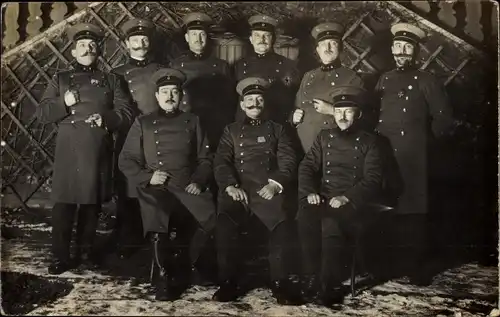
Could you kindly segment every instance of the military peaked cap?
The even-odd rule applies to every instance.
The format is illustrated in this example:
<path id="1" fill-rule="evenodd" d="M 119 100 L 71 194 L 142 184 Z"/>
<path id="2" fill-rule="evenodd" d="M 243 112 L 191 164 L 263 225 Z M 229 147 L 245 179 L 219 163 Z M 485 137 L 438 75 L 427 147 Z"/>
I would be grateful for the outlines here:
<path id="1" fill-rule="evenodd" d="M 237 85 L 236 89 L 238 93 L 240 96 L 244 96 L 250 94 L 263 94 L 265 91 L 269 86 L 269 82 L 266 80 L 262 78 L 256 77 L 248 77 L 246 78 L 241 80 Z"/>
<path id="2" fill-rule="evenodd" d="M 317 25 L 312 29 L 311 34 L 314 39 L 318 42 L 326 39 L 330 39 L 341 40 L 343 36 L 344 32 L 344 27 L 338 23 L 330 22 L 326 22 Z"/>
<path id="3" fill-rule="evenodd" d="M 203 29 L 203 30 L 208 28 L 211 23 L 212 25 L 212 19 L 207 14 L 199 12 L 194 12 L 187 14 L 183 19 L 183 23 L 187 30 Z"/>
<path id="4" fill-rule="evenodd" d="M 183 85 L 186 80 L 186 75 L 182 72 L 178 70 L 170 68 L 161 68 L 155 72 L 152 76 L 152 80 L 156 85 L 158 87 L 169 85 L 176 85 L 180 87 Z"/>
<path id="5" fill-rule="evenodd" d="M 363 88 L 358 86 L 339 86 L 332 89 L 329 94 L 330 99 L 333 103 L 334 107 L 352 107 L 354 106 L 363 107 L 365 100 L 367 91 Z"/>
<path id="6" fill-rule="evenodd" d="M 142 35 L 149 36 L 151 32 L 154 28 L 154 24 L 150 21 L 142 19 L 131 19 L 124 23 L 121 29 L 123 33 L 127 38 L 131 36 L 138 35 Z"/>
<path id="7" fill-rule="evenodd" d="M 81 39 L 91 39 L 97 42 L 100 39 L 104 36 L 102 29 L 95 25 L 90 23 L 80 23 L 72 26 L 68 29 L 67 33 L 69 38 L 76 42 Z"/>
<path id="8" fill-rule="evenodd" d="M 269 16 L 260 14 L 259 15 L 255 15 L 250 17 L 248 21 L 250 25 L 251 30 L 256 30 L 274 32 L 276 27 L 278 24 L 278 20 Z"/>
<path id="9" fill-rule="evenodd" d="M 391 33 L 394 35 L 393 40 L 399 40 L 408 41 L 415 44 L 422 40 L 426 35 L 424 31 L 418 27 L 414 25 L 406 23 L 397 23 L 391 27 Z"/>

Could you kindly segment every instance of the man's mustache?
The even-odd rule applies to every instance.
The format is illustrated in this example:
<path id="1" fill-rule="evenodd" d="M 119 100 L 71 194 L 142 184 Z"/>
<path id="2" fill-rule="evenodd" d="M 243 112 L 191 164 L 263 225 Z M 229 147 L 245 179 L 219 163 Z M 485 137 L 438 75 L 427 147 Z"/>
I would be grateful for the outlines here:
<path id="1" fill-rule="evenodd" d="M 413 55 L 405 54 L 394 54 L 395 57 L 404 57 L 411 58 L 412 56 Z"/>
<path id="2" fill-rule="evenodd" d="M 261 106 L 250 106 L 246 108 L 249 110 L 258 109 L 263 109 L 263 107 Z"/>
<path id="3" fill-rule="evenodd" d="M 342 119 L 338 121 L 340 122 L 338 123 L 348 123 L 348 120 Z"/>
<path id="4" fill-rule="evenodd" d="M 148 48 L 149 47 L 145 47 L 139 46 L 141 47 L 133 47 L 132 50 L 136 51 L 143 50 L 147 50 Z"/>
<path id="5" fill-rule="evenodd" d="M 91 56 L 95 56 L 96 54 L 96 53 L 89 51 L 84 52 L 81 56 L 82 57 Z"/>

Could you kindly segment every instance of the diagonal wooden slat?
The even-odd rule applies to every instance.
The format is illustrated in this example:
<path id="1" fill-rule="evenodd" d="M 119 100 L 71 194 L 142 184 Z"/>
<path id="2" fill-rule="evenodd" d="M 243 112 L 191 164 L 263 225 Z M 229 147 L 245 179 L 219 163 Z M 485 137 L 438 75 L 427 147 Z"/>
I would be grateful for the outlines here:
<path id="1" fill-rule="evenodd" d="M 56 56 L 66 64 L 66 66 L 70 66 L 71 64 L 51 42 L 47 37 L 45 40 L 45 44 L 53 51 Z"/>
<path id="2" fill-rule="evenodd" d="M 369 12 L 365 13 L 354 23 L 347 29 L 342 38 L 342 41 L 345 41 L 360 25 L 363 21 L 369 14 Z"/>
<path id="3" fill-rule="evenodd" d="M 349 51 L 354 55 L 355 55 L 358 60 L 360 56 L 360 55 L 346 40 L 343 44 L 345 48 Z M 361 61 L 370 71 L 374 73 L 378 70 L 365 59 L 361 59 Z"/>
<path id="4" fill-rule="evenodd" d="M 31 134 L 17 118 L 13 114 L 2 101 L 0 106 L 4 109 L 14 122 L 18 125 L 21 130 L 37 148 L 51 164 L 53 164 L 53 160 L 43 147 Z"/>
<path id="5" fill-rule="evenodd" d="M 133 14 L 129 10 L 122 2 L 118 2 L 118 6 L 125 12 L 128 17 L 132 19 L 135 18 Z"/>
<path id="6" fill-rule="evenodd" d="M 29 61 L 30 61 L 33 66 L 37 69 L 39 74 L 40 74 L 46 79 L 48 83 L 55 87 L 57 87 L 56 83 L 55 83 L 52 79 L 39 65 L 28 52 L 25 55 L 28 60 Z"/>
<path id="7" fill-rule="evenodd" d="M 359 63 L 363 61 L 368 55 L 371 51 L 372 49 L 371 47 L 367 47 L 358 57 L 354 63 L 350 66 L 351 69 L 355 69 Z"/>
<path id="8" fill-rule="evenodd" d="M 8 65 L 5 65 L 5 68 L 9 74 L 19 86 L 25 93 L 32 102 L 36 105 L 38 105 L 38 102 L 31 93 L 23 84 L 17 76 L 10 68 Z"/>
<path id="9" fill-rule="evenodd" d="M 463 61 L 462 62 L 452 73 L 452 75 L 448 77 L 444 84 L 446 86 L 452 81 L 471 60 L 471 58 L 468 58 Z"/>
<path id="10" fill-rule="evenodd" d="M 440 53 L 443 49 L 443 47 L 441 44 L 434 52 L 420 68 L 421 70 L 425 70 L 429 65 Z"/>
<path id="11" fill-rule="evenodd" d="M 180 28 L 180 27 L 179 23 L 177 23 L 168 10 L 159 2 L 155 2 L 156 6 L 160 11 L 167 21 L 168 22 L 176 28 Z"/>
<path id="12" fill-rule="evenodd" d="M 24 161 L 20 155 L 16 153 L 14 149 L 11 148 L 9 144 L 5 142 L 5 143 L 2 144 L 2 146 L 10 156 L 24 168 L 27 169 L 30 174 L 39 176 L 38 175 L 31 167 L 31 166 Z"/>
<path id="13" fill-rule="evenodd" d="M 126 48 L 124 44 L 121 40 L 120 38 L 100 16 L 91 8 L 89 8 L 89 13 L 105 28 L 107 32 L 111 34 L 115 40 L 119 43 L 119 47 L 124 51 L 126 52 Z"/>

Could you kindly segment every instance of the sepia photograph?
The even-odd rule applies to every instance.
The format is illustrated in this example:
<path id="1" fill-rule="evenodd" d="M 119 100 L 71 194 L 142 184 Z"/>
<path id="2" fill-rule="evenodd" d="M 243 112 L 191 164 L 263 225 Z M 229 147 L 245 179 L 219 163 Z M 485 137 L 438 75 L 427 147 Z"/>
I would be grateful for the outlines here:
<path id="1" fill-rule="evenodd" d="M 11 316 L 368 316 L 500 317 L 499 236 L 499 3 L 491 0 L 423 0 L 413 1 L 73 2 L 6 2 L 1 5 L 1 79 L 0 314 Z"/>

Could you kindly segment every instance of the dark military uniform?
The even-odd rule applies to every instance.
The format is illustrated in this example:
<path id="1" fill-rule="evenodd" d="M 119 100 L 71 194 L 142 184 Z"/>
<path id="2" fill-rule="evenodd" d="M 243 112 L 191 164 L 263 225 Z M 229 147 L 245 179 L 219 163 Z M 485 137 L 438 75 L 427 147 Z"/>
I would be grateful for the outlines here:
<path id="1" fill-rule="evenodd" d="M 316 111 L 313 103 L 313 99 L 328 100 L 328 95 L 332 88 L 346 85 L 362 87 L 364 85 L 361 78 L 352 70 L 341 65 L 340 60 L 337 60 L 331 64 L 321 66 L 313 70 L 306 72 L 302 79 L 301 83 L 296 95 L 295 104 L 296 108 L 304 110 L 303 122 L 297 126 L 297 131 L 304 153 L 308 151 L 312 145 L 318 134 L 322 129 L 329 129 L 336 126 L 334 119 L 332 116 L 322 114 Z M 341 39 L 343 28 L 339 25 L 335 23 L 322 23 L 313 28 L 312 35 L 318 42 L 325 39 Z"/>
<path id="2" fill-rule="evenodd" d="M 208 143 L 197 116 L 191 113 L 186 113 L 179 110 L 168 113 L 161 109 L 154 112 L 137 118 L 130 130 L 119 159 L 120 170 L 129 178 L 129 197 L 139 197 L 144 233 L 162 233 L 155 235 L 154 253 L 155 259 L 166 258 L 157 262 L 161 273 L 165 268 L 167 262 L 176 267 L 168 272 L 170 278 L 174 278 L 183 265 L 178 262 L 186 257 L 181 257 L 194 234 L 191 229 L 197 230 L 191 224 L 193 219 L 207 234 L 215 226 L 215 208 L 211 192 L 206 188 L 212 175 L 212 156 Z M 160 82 L 160 86 L 171 84 L 180 84 L 186 79 L 181 72 L 173 69 L 161 69 L 153 75 L 153 80 Z M 158 251 L 158 243 L 162 246 L 168 245 L 168 235 L 174 227 L 178 229 L 176 235 L 182 236 L 175 241 L 175 248 L 162 253 Z M 164 185 L 149 185 L 155 170 L 165 171 L 171 174 Z M 193 195 L 186 192 L 185 187 L 193 182 L 204 188 L 201 194 Z M 195 254 L 192 263 L 196 262 L 198 254 Z M 173 79 L 163 80 L 167 77 Z"/>
<path id="3" fill-rule="evenodd" d="M 300 81 L 299 74 L 295 62 L 271 50 L 264 54 L 260 54 L 253 52 L 237 61 L 234 66 L 234 72 L 236 81 L 240 81 L 245 78 L 252 77 L 258 77 L 263 78 L 269 81 L 270 86 L 266 91 L 266 102 L 268 105 L 265 110 L 265 114 L 267 118 L 279 123 L 285 123 L 293 108 L 296 89 Z M 262 15 L 256 15 L 249 19 L 250 26 L 252 30 L 268 30 L 274 33 L 278 21 L 270 17 Z M 241 120 L 245 118 L 244 112 L 238 107 L 236 120 Z"/>
<path id="4" fill-rule="evenodd" d="M 396 236 L 394 239 L 402 244 L 418 246 L 418 250 L 408 250 L 408 256 L 413 256 L 412 265 L 418 271 L 419 262 L 414 259 L 422 255 L 426 230 L 424 214 L 428 212 L 428 176 L 429 150 L 433 137 L 439 137 L 453 124 L 452 113 L 444 88 L 433 75 L 410 66 L 396 69 L 382 75 L 377 83 L 376 90 L 380 95 L 381 101 L 380 114 L 377 131 L 390 141 L 400 174 L 395 174 L 394 166 L 386 166 L 387 173 L 390 177 L 387 188 L 396 190 L 385 194 L 397 199 L 396 215 L 392 227 Z M 406 24 L 397 24 L 392 29 L 395 39 L 408 41 L 418 46 L 418 38 L 423 37 L 425 33 L 414 26 Z"/>
<path id="5" fill-rule="evenodd" d="M 180 110 L 187 111 L 191 111 L 200 118 L 202 127 L 206 131 L 210 146 L 214 151 L 217 147 L 220 137 L 225 126 L 234 120 L 236 97 L 234 90 L 235 83 L 231 77 L 230 69 L 227 62 L 211 55 L 207 50 L 200 55 L 190 51 L 183 54 L 171 62 L 171 67 L 180 70 L 187 76 L 187 80 L 184 86 L 185 93 Z M 206 29 L 212 20 L 205 14 L 195 12 L 186 16 L 183 21 L 187 30 L 196 29 Z"/>
<path id="6" fill-rule="evenodd" d="M 117 224 L 118 242 L 121 247 L 133 245 L 138 243 L 140 239 L 141 223 L 138 201 L 127 196 L 127 182 L 126 178 L 118 168 L 118 157 L 127 136 L 129 126 L 116 136 L 115 145 L 115 180 L 116 192 L 118 197 L 117 206 Z M 147 114 L 158 111 L 158 107 L 155 95 L 156 89 L 156 85 L 151 80 L 152 75 L 162 66 L 148 58 L 143 60 L 139 60 L 129 57 L 128 62 L 114 69 L 114 72 L 122 76 L 128 84 L 129 91 L 141 114 Z M 151 21 L 140 19 L 130 19 L 122 27 L 122 31 L 127 38 L 134 35 L 144 35 L 150 37 L 154 27 Z M 129 249 L 119 248 L 120 256 L 127 256 Z"/>
<path id="7" fill-rule="evenodd" d="M 238 229 L 249 221 L 251 217 L 256 216 L 265 226 L 269 233 L 269 251 L 270 273 L 272 281 L 279 281 L 287 277 L 284 269 L 283 254 L 287 241 L 287 227 L 283 225 L 287 215 L 283 207 L 284 200 L 282 195 L 278 194 L 268 201 L 256 193 L 271 180 L 279 184 L 286 189 L 295 172 L 297 161 L 289 138 L 283 126 L 273 121 L 247 118 L 243 121 L 230 124 L 225 129 L 214 162 L 214 169 L 215 177 L 220 188 L 216 237 L 219 267 L 219 276 L 222 281 L 234 281 L 238 274 L 236 265 L 238 261 L 235 251 L 239 248 L 238 241 Z M 238 87 L 240 94 L 244 95 L 248 87 L 258 87 L 262 90 L 268 82 L 260 78 L 248 78 L 239 83 Z M 233 200 L 225 191 L 228 186 L 235 186 L 243 189 L 248 194 L 248 205 Z"/>
<path id="8" fill-rule="evenodd" d="M 342 274 L 341 249 L 345 240 L 353 242 L 361 229 L 366 205 L 375 200 L 380 191 L 382 183 L 382 164 L 380 152 L 376 136 L 360 129 L 356 121 L 348 129 L 342 131 L 338 128 L 325 129 L 320 132 L 311 148 L 299 166 L 299 198 L 304 202 L 301 206 L 298 215 L 298 222 L 302 247 L 305 276 L 313 276 L 319 272 L 317 257 L 321 252 L 321 281 L 326 292 L 329 287 L 340 286 Z M 355 87 L 340 87 L 331 91 L 335 106 L 346 106 L 346 101 L 355 104 L 359 103 L 360 88 Z M 350 202 L 337 209 L 332 208 L 329 204 L 332 197 L 345 196 Z M 307 202 L 308 194 L 319 194 L 322 199 L 321 205 L 312 205 Z M 318 251 L 318 234 L 321 234 L 322 247 Z"/>
<path id="9" fill-rule="evenodd" d="M 112 168 L 113 138 L 111 133 L 130 125 L 136 112 L 126 90 L 126 86 L 119 76 L 97 70 L 95 65 L 85 66 L 75 63 L 75 69 L 56 74 L 54 77 L 57 87 L 49 85 L 43 96 L 37 112 L 39 120 L 43 123 L 58 123 L 58 132 L 56 141 L 55 162 L 52 183 L 52 200 L 56 203 L 53 210 L 53 250 L 55 258 L 59 261 L 67 264 L 69 260 L 69 247 L 71 239 L 71 231 L 76 205 L 80 204 L 77 244 L 85 244 L 89 249 L 94 236 L 101 203 L 110 200 L 112 192 Z M 96 39 L 102 36 L 102 31 L 94 25 L 86 24 L 78 24 L 68 31 L 75 42 L 81 39 Z M 84 121 L 95 112 L 101 114 L 103 121 L 103 127 L 93 127 Z M 64 95 L 69 89 L 78 95 L 76 104 L 68 108 L 64 101 Z"/>

